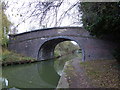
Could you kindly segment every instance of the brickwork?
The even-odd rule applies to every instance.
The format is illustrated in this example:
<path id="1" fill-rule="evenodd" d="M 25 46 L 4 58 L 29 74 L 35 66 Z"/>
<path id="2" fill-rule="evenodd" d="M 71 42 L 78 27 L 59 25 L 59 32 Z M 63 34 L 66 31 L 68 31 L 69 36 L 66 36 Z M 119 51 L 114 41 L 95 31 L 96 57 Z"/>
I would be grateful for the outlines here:
<path id="1" fill-rule="evenodd" d="M 9 44 L 9 49 L 17 53 L 19 53 L 23 55 L 28 56 L 35 58 L 39 60 L 49 59 L 54 57 L 54 49 L 57 44 L 64 41 L 74 41 L 79 45 L 82 50 L 83 58 L 81 59 L 85 60 L 108 59 L 113 59 L 112 52 L 114 46 L 112 42 L 110 42 L 103 40 L 97 39 L 88 34 L 90 33 L 88 32 L 82 28 L 78 27 L 61 27 L 57 28 L 53 28 L 41 29 L 33 31 L 23 33 L 14 35 L 9 35 L 10 39 Z"/>

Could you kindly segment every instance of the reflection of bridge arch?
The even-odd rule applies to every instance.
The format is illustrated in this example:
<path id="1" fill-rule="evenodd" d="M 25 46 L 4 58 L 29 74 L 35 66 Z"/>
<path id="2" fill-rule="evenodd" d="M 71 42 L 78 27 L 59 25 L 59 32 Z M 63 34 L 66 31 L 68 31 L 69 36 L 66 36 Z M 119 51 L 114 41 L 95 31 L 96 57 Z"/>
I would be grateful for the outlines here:
<path id="1" fill-rule="evenodd" d="M 57 86 L 57 82 L 58 82 L 60 77 L 55 70 L 54 65 L 54 60 L 50 60 L 48 61 L 39 62 L 41 63 L 37 64 L 37 67 L 38 73 L 41 79 L 45 84 L 46 82 L 46 85 L 54 87 L 55 86 Z"/>
<path id="2" fill-rule="evenodd" d="M 36 30 L 19 34 L 13 35 L 8 35 L 10 36 L 9 49 L 17 53 L 19 53 L 23 55 L 32 57 L 38 59 L 38 60 L 43 59 L 47 59 L 52 58 L 53 56 L 53 51 L 55 46 L 59 43 L 63 41 L 70 40 L 77 42 L 78 46 L 79 45 L 83 52 L 83 60 L 93 60 L 100 59 L 98 60 L 105 59 L 113 59 L 112 53 L 115 47 L 114 46 L 112 42 L 110 42 L 103 40 L 92 37 L 86 30 L 80 27 L 59 27 L 55 28 L 49 28 Z M 44 55 L 48 55 L 48 58 L 46 56 Z M 46 52 L 48 51 L 49 53 Z M 50 45 L 52 46 L 49 46 Z"/>
<path id="3" fill-rule="evenodd" d="M 67 36 L 56 36 L 58 37 L 54 37 L 49 39 L 42 44 L 38 52 L 38 60 L 44 60 L 52 58 L 54 58 L 54 50 L 57 45 L 62 42 L 67 41 L 75 41 L 79 46 L 81 49 L 82 47 L 81 46 L 82 45 L 78 44 L 79 43 L 72 38 Z M 82 54 L 83 54 L 82 57 L 83 55 L 82 60 L 84 60 L 84 52 L 82 48 Z"/>
<path id="4" fill-rule="evenodd" d="M 59 77 L 59 76 L 56 72 L 54 68 L 53 62 L 52 61 L 54 60 L 47 60 L 49 61 L 44 61 L 36 63 L 22 65 L 18 66 L 20 65 L 12 67 L 9 67 L 11 68 L 6 67 L 3 69 L 3 73 L 2 74 L 4 77 L 5 78 L 1 80 L 4 80 L 4 84 L 6 81 L 6 85 L 7 85 L 6 79 L 7 81 L 8 79 L 8 87 L 13 87 L 22 88 L 55 88 L 57 83 L 58 83 Z M 12 73 L 11 71 L 12 69 Z M 8 88 L 6 87 L 4 87 L 6 88 Z"/>

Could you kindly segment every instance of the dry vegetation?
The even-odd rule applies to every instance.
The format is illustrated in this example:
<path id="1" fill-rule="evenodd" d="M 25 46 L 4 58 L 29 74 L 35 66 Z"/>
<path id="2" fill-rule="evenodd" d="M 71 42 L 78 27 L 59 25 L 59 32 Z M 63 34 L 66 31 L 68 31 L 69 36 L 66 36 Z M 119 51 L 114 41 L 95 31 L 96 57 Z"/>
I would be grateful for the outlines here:
<path id="1" fill-rule="evenodd" d="M 93 60 L 95 61 L 91 61 L 81 62 L 80 64 L 83 68 L 84 66 L 85 71 L 87 75 L 91 81 L 91 83 L 97 87 L 110 88 L 120 88 L 120 66 L 116 60 Z"/>

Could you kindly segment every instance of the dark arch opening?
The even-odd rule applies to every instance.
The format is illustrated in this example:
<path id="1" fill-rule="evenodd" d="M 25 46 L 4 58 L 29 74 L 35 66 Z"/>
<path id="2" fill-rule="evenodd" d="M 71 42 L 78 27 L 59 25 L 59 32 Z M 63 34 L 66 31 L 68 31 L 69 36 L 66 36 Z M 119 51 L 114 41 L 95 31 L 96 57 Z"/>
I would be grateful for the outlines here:
<path id="1" fill-rule="evenodd" d="M 62 38 L 58 37 L 60 38 L 54 38 L 47 41 L 43 43 L 38 52 L 38 60 L 46 60 L 54 58 L 54 51 L 56 46 L 60 43 L 66 41 L 73 41 L 77 43 L 81 49 L 82 49 L 80 46 L 76 41 L 68 38 Z M 82 60 L 84 60 L 84 56 L 83 49 L 82 52 Z"/>

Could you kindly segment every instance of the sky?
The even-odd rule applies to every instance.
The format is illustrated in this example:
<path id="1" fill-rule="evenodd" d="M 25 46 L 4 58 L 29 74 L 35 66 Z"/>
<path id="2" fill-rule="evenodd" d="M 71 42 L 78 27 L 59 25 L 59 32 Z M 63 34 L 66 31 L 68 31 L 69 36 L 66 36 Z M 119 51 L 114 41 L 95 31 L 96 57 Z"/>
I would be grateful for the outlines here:
<path id="1" fill-rule="evenodd" d="M 29 1 L 33 2 L 34 1 L 46 1 L 44 0 L 7 0 L 9 1 L 8 5 L 9 3 L 9 6 L 6 11 L 6 15 L 7 15 L 9 20 L 13 23 L 13 26 L 11 26 L 12 31 L 13 30 L 15 26 L 19 24 L 20 22 L 20 24 L 17 28 L 18 32 L 16 33 L 20 33 L 28 31 L 35 29 L 37 29 L 42 28 L 39 25 L 39 21 L 38 17 L 37 19 L 33 17 L 26 20 L 25 21 L 24 23 L 23 20 L 27 18 L 31 13 L 32 9 L 33 11 L 36 4 L 32 4 L 31 7 L 27 8 L 27 7 L 29 3 Z M 67 16 L 63 19 L 61 24 L 57 26 L 77 26 L 81 27 L 82 25 L 81 21 L 80 23 L 81 16 L 78 17 L 78 15 L 77 17 L 78 11 L 77 13 L 76 7 L 74 8 L 69 12 L 69 16 Z M 57 19 L 58 21 L 63 12 L 69 8 L 70 8 L 70 6 L 74 4 L 79 0 L 64 0 L 63 4 L 61 5 L 57 14 Z M 43 25 L 47 26 L 48 27 L 58 27 L 56 26 L 55 25 L 55 19 L 56 18 L 52 17 L 52 12 L 53 12 L 51 9 L 50 13 L 48 13 L 46 18 L 44 22 L 43 20 Z M 73 23 L 75 21 L 79 23 L 73 24 Z M 46 21 L 48 21 L 48 16 L 49 18 L 49 22 Z M 23 14 L 23 13 L 27 13 L 26 12 L 28 13 L 27 14 Z M 25 3 L 23 6 L 24 1 Z M 78 18 L 80 19 L 78 20 L 77 18 Z M 46 0 L 48 1 L 50 0 Z M 30 11 L 28 12 L 26 11 Z M 33 22 L 30 22 L 31 21 Z"/>
<path id="2" fill-rule="evenodd" d="M 34 10 L 36 3 L 31 5 L 29 8 L 28 6 L 30 2 L 47 1 L 53 1 L 51 0 L 6 0 L 4 1 L 9 1 L 8 6 L 9 4 L 9 6 L 6 11 L 6 14 L 8 18 L 13 24 L 11 27 L 12 30 L 14 30 L 15 26 L 17 26 L 20 22 L 20 24 L 16 29 L 19 31 L 16 33 L 20 33 L 36 29 L 44 28 L 43 27 L 39 25 L 39 18 L 35 18 L 35 17 L 28 18 L 33 10 Z M 80 13 L 78 17 L 78 12 L 76 7 L 74 7 L 62 21 L 62 22 L 57 24 L 56 26 L 55 22 L 56 23 L 55 19 L 56 21 L 55 17 L 52 16 L 54 11 L 54 10 L 49 11 L 49 13 L 48 13 L 46 18 L 43 22 L 43 26 L 50 28 L 51 27 L 55 27 L 62 26 L 60 27 L 67 26 L 77 26 L 82 27 L 83 25 L 81 19 L 82 13 L 81 15 Z M 64 12 L 72 5 L 79 1 L 85 1 L 90 2 L 92 1 L 97 2 L 97 1 L 101 2 L 105 1 L 110 2 L 120 1 L 118 0 L 64 0 L 63 4 L 60 7 L 57 14 L 57 21 L 59 21 L 60 17 L 63 13 Z M 59 1 L 61 0 L 56 0 L 57 1 L 55 2 Z M 75 22 L 77 23 L 72 23 Z M 54 1 L 56 1 L 54 0 L 52 0 Z M 24 2 L 24 6 L 23 4 Z"/>

